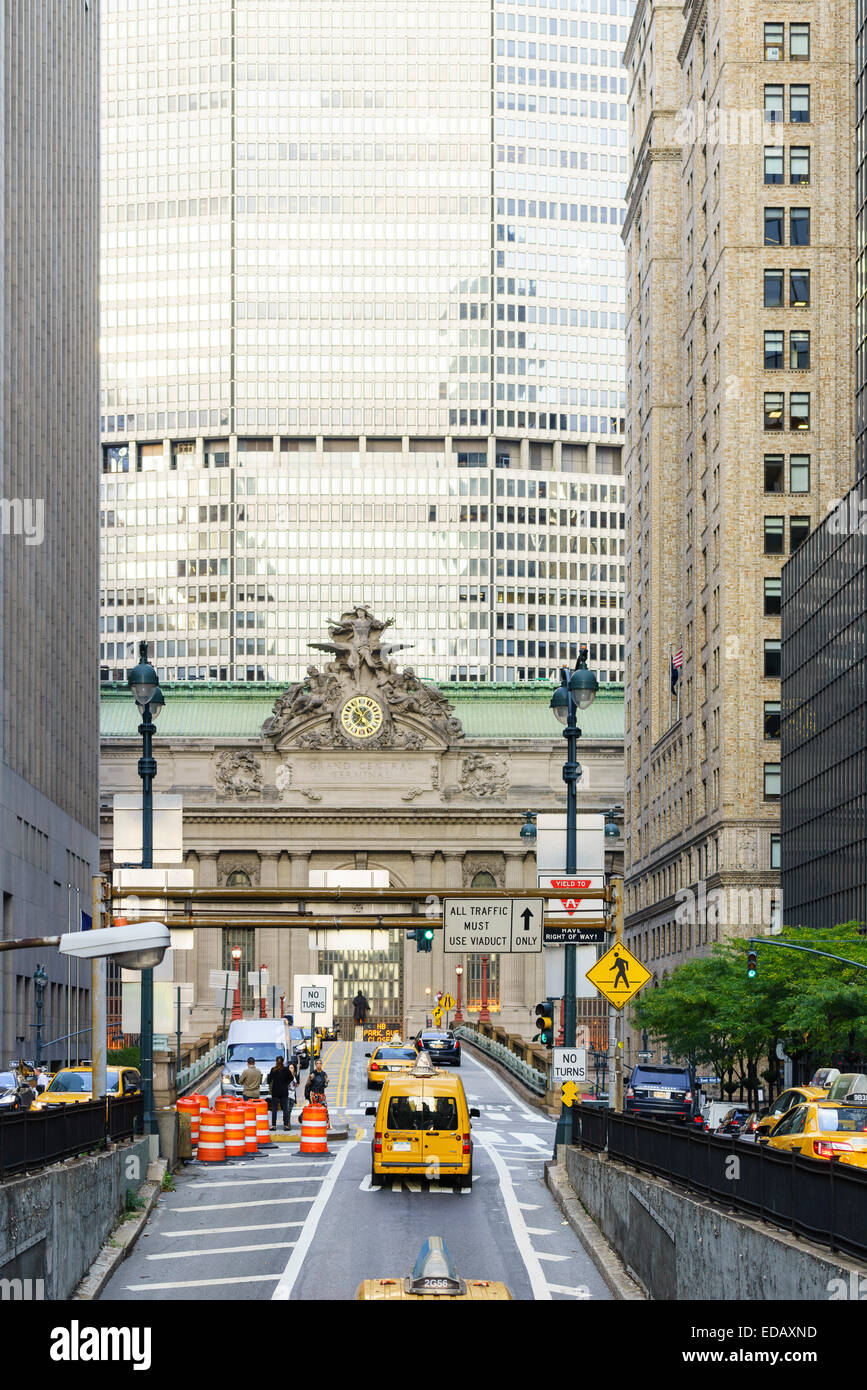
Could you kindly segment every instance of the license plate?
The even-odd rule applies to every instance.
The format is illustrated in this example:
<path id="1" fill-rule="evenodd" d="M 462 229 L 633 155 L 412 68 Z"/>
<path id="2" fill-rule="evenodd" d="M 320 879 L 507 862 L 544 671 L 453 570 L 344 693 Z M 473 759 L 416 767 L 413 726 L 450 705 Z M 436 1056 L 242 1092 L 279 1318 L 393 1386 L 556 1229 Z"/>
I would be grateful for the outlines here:
<path id="1" fill-rule="evenodd" d="M 404 1069 L 399 1066 L 391 1066 L 386 1069 L 390 1072 L 399 1072 Z"/>
<path id="2" fill-rule="evenodd" d="M 433 1044 L 434 1048 L 441 1049 L 444 1045 L 444 1044 L 440 1042 L 438 1042 Z"/>
<path id="3" fill-rule="evenodd" d="M 413 1145 L 408 1141 L 399 1141 L 393 1143 L 392 1148 L 394 1152 L 403 1151 L 411 1151 Z"/>
<path id="4" fill-rule="evenodd" d="M 657 1090 L 653 1092 L 654 1098 L 668 1099 L 672 1098 L 670 1092 L 662 1090 Z"/>

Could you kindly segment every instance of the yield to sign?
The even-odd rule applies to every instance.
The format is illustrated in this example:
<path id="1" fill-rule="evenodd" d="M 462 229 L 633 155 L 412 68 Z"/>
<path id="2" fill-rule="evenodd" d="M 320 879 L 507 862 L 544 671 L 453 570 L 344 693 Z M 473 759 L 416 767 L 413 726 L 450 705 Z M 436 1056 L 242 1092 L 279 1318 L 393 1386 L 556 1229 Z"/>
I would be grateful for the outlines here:
<path id="1" fill-rule="evenodd" d="M 589 874 L 581 876 L 563 877 L 539 876 L 539 887 L 561 892 L 559 904 L 549 902 L 549 916 L 556 916 L 564 914 L 569 916 L 586 915 L 597 917 L 602 915 L 603 905 L 600 900 L 582 898 L 582 890 L 603 888 L 604 884 L 604 874 Z"/>

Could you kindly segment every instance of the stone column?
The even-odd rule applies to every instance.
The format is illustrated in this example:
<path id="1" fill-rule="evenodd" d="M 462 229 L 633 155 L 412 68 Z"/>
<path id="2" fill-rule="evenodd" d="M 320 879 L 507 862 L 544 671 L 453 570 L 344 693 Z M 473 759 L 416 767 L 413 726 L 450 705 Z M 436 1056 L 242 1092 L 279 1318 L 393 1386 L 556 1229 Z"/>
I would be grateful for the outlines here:
<path id="1" fill-rule="evenodd" d="M 222 968 L 222 928 L 196 928 L 195 939 L 196 1003 L 213 1007 L 214 1000 L 209 981 L 210 970 Z M 199 853 L 198 858 L 198 867 L 195 880 L 195 887 L 212 888 L 217 887 L 217 857 L 215 853 Z M 189 861 L 192 868 L 194 861 Z"/>

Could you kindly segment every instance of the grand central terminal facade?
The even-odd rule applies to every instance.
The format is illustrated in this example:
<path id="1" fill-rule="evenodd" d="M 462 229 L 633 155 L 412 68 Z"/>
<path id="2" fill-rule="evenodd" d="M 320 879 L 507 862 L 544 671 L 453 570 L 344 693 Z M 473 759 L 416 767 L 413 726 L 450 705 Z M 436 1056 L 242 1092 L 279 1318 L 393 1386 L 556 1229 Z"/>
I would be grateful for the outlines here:
<path id="1" fill-rule="evenodd" d="M 153 746 L 158 768 L 153 790 L 182 799 L 182 860 L 197 887 L 303 888 L 352 871 L 377 871 L 392 887 L 466 894 L 492 888 L 532 889 L 537 883 L 535 844 L 520 834 L 528 813 L 561 811 L 565 805 L 563 732 L 550 708 L 553 683 L 433 685 L 396 665 L 385 624 L 360 605 L 331 626 L 328 640 L 309 644 L 333 659 L 309 665 L 306 678 L 286 689 L 270 684 L 168 684 Z M 408 1034 L 426 1022 L 438 990 L 455 995 L 460 965 L 464 1017 L 477 1018 L 482 996 L 481 956 L 443 954 L 442 931 L 435 931 L 431 952 L 420 952 L 402 929 L 389 931 L 387 950 L 336 950 L 334 935 L 321 950 L 306 927 L 198 926 L 192 951 L 174 951 L 175 981 L 194 984 L 190 1035 L 211 1031 L 221 1020 L 221 1002 L 211 986 L 211 971 L 231 968 L 231 948 L 241 946 L 242 1006 L 253 1008 L 256 991 L 246 976 L 265 965 L 272 983 L 285 989 L 289 1011 L 295 974 L 331 974 L 335 982 L 335 1021 L 345 1029 L 352 1016 L 352 999 L 360 988 L 371 1005 L 371 1019 Z M 621 686 L 605 686 L 581 713 L 579 812 L 602 812 L 623 801 L 623 694 Z M 101 871 L 114 868 L 114 796 L 139 794 L 137 708 L 125 686 L 103 686 L 100 801 Z M 500 955 L 487 960 L 488 1007 L 494 1022 L 524 1037 L 532 1036 L 535 1006 L 545 993 L 544 955 Z M 385 909 L 406 914 L 410 905 L 389 902 Z M 596 1001 L 578 1001 L 588 1013 L 597 1016 Z"/>

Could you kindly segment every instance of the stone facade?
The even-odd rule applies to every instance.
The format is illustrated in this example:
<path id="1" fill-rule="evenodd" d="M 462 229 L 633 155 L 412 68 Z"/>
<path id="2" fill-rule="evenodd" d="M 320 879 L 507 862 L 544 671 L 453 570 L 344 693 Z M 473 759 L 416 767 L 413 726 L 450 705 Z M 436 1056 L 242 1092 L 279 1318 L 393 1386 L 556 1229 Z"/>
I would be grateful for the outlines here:
<path id="1" fill-rule="evenodd" d="M 391 886 L 463 892 L 484 872 L 503 888 L 534 888 L 536 881 L 535 855 L 519 834 L 527 810 L 556 810 L 564 805 L 563 741 L 552 713 L 550 738 L 466 736 L 456 706 L 439 691 L 386 661 L 375 632 L 368 661 L 354 666 L 333 640 L 334 662 L 278 696 L 270 715 L 256 733 L 245 727 L 243 701 L 205 689 L 175 694 L 169 686 L 156 744 L 157 789 L 183 794 L 183 856 L 200 886 L 219 887 L 240 869 L 255 887 L 305 887 L 316 870 L 386 870 Z M 596 737 L 591 730 L 595 705 L 582 713 L 580 811 L 603 811 L 622 799 L 622 741 L 617 737 Z M 424 1022 L 429 989 L 456 992 L 456 956 L 444 956 L 440 931 L 430 953 L 417 953 L 412 941 L 402 946 L 402 1026 L 409 1031 Z M 541 955 L 499 957 L 500 1022 L 511 1031 L 531 1036 L 536 1001 L 544 995 L 544 963 Z M 130 711 L 130 735 L 103 737 L 101 833 L 104 868 L 111 868 L 112 794 L 136 791 L 138 744 Z M 256 928 L 255 955 L 290 992 L 295 973 L 317 972 L 321 961 L 304 928 Z M 209 971 L 222 966 L 222 929 L 199 929 L 194 952 L 174 954 L 179 977 L 197 983 L 193 1031 L 204 1031 L 217 1023 L 220 1014 L 209 989 Z M 377 734 L 339 737 L 358 694 L 379 705 L 383 720 Z M 529 686 L 513 703 L 548 706 L 551 689 Z M 221 737 L 204 737 L 195 731 L 209 726 L 208 709 L 221 702 Z M 619 711 L 619 693 L 597 696 L 600 713 L 612 700 Z M 323 703 L 315 703 L 327 677 L 335 683 Z M 409 904 L 385 904 L 383 913 L 408 912 Z M 172 733 L 172 717 L 189 730 L 185 736 Z M 340 916 L 357 912 L 347 904 Z M 481 704 L 490 692 L 477 692 Z"/>
<path id="2" fill-rule="evenodd" d="M 790 546 L 792 518 L 806 518 L 813 527 L 852 479 L 853 401 L 853 6 L 812 1 L 795 6 L 639 0 L 624 58 L 629 71 L 632 163 L 624 234 L 628 258 L 626 940 L 659 977 L 717 937 L 747 932 L 762 920 L 778 882 L 779 678 L 765 673 L 765 643 L 780 641 L 779 602 L 772 594 Z M 711 926 L 677 911 L 700 886 L 723 889 L 729 904 L 726 921 Z M 792 368 L 792 332 L 810 332 L 809 366 Z M 784 300 L 766 308 L 765 272 L 783 270 Z M 809 271 L 809 304 L 792 304 L 790 271 Z M 793 393 L 809 392 L 809 428 L 792 428 Z M 765 518 L 782 519 L 783 553 L 767 553 Z M 791 209 L 810 208 L 809 241 L 796 240 Z M 765 330 L 784 333 L 781 363 L 769 359 Z M 775 407 L 765 393 L 783 392 L 782 431 L 768 427 Z M 671 655 L 684 650 L 678 695 L 671 695 Z M 764 210 L 782 209 L 782 243 L 776 243 Z M 763 917 L 745 921 L 737 908 L 751 893 Z M 809 455 L 807 491 L 803 475 L 794 480 L 792 456 Z M 770 121 L 775 91 L 782 88 L 784 121 Z M 809 87 L 807 120 L 790 120 Z M 774 151 L 783 151 L 783 183 L 776 179 Z M 803 182 L 799 151 L 809 147 L 809 169 Z M 783 23 L 783 46 L 776 46 L 771 23 Z M 773 456 L 783 455 L 781 476 L 773 482 Z"/>

